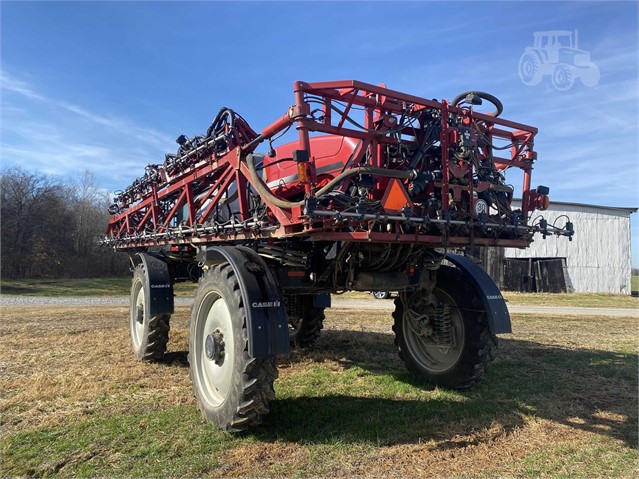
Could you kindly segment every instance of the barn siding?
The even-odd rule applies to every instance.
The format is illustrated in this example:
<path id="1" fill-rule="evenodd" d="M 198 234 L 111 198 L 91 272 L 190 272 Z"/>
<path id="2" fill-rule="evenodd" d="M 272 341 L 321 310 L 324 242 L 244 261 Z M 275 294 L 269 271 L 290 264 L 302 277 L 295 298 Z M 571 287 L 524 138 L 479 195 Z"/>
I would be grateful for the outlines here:
<path id="1" fill-rule="evenodd" d="M 637 210 L 628 208 L 613 208 L 561 203 L 553 203 L 548 211 L 541 212 L 551 225 L 557 220 L 557 226 L 564 226 L 566 219 L 559 216 L 567 214 L 575 226 L 575 234 L 572 242 L 564 237 L 548 237 L 544 240 L 538 234 L 530 247 L 524 250 L 507 248 L 505 252 L 505 258 L 556 257 L 567 257 L 567 269 L 575 292 L 601 292 L 623 294 L 631 294 L 630 213 Z"/>

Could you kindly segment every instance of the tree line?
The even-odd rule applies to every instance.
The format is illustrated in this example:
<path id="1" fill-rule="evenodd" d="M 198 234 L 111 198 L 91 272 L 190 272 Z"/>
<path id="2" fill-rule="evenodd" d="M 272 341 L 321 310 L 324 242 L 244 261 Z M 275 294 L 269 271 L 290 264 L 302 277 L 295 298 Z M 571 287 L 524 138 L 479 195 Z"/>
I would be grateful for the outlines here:
<path id="1" fill-rule="evenodd" d="M 76 278 L 114 276 L 128 274 L 129 268 L 127 255 L 113 252 L 111 248 L 100 244 L 100 238 L 104 236 L 109 216 L 108 212 L 109 198 L 97 185 L 95 177 L 89 171 L 77 178 L 64 182 L 56 177 L 27 171 L 21 168 L 16 167 L 0 170 L 0 276 L 5 279 L 60 277 L 72 277 Z"/>

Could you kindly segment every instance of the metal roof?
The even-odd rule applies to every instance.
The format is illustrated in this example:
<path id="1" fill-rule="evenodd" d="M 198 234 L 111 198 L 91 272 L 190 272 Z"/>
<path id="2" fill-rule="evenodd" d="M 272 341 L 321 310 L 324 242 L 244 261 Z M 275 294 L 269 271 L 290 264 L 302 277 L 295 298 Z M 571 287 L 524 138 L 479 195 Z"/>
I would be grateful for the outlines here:
<path id="1" fill-rule="evenodd" d="M 549 206 L 572 206 L 581 207 L 611 211 L 615 211 L 622 212 L 627 214 L 636 213 L 639 209 L 639 208 L 635 207 L 628 207 L 606 206 L 572 202 L 551 201 Z M 513 201 L 521 202 L 521 198 L 514 198 Z"/>

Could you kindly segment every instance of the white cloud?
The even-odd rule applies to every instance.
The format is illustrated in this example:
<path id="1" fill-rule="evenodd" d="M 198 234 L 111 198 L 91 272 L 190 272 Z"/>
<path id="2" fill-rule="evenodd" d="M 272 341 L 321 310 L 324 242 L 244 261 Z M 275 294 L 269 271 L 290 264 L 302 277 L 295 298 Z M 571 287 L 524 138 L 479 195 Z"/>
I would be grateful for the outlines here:
<path id="1" fill-rule="evenodd" d="M 32 90 L 27 84 L 9 75 L 5 71 L 0 71 L 0 88 L 13 92 L 17 93 L 30 99 L 40 101 L 47 101 L 46 98 Z"/>
<path id="2" fill-rule="evenodd" d="M 93 112 L 75 103 L 48 97 L 29 84 L 10 75 L 6 72 L 0 72 L 0 85 L 2 92 L 2 160 L 4 164 L 19 165 L 46 173 L 67 176 L 76 175 L 87 169 L 95 173 L 102 185 L 115 189 L 122 188 L 143 173 L 145 165 L 149 163 L 162 163 L 165 153 L 175 148 L 171 137 L 156 130 L 135 124 L 127 119 Z"/>
<path id="3" fill-rule="evenodd" d="M 162 134 L 152 129 L 140 127 L 132 124 L 128 121 L 116 118 L 109 118 L 90 112 L 79 106 L 69 103 L 61 101 L 50 101 L 55 105 L 57 105 L 67 110 L 85 118 L 95 123 L 115 130 L 123 134 L 131 136 L 139 140 L 158 147 L 168 143 L 172 143 L 172 139 L 167 135 Z"/>

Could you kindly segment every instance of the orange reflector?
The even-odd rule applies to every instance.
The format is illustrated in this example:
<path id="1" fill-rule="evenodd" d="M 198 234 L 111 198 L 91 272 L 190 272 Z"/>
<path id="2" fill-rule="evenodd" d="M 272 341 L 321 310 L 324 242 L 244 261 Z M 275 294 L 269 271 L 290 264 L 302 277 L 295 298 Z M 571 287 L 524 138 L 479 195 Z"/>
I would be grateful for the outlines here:
<path id="1" fill-rule="evenodd" d="M 399 212 L 406 206 L 412 206 L 412 203 L 406 190 L 401 182 L 397 179 L 393 177 L 390 181 L 383 197 L 381 203 L 385 211 L 390 212 Z"/>
<path id="2" fill-rule="evenodd" d="M 298 162 L 297 165 L 299 180 L 302 184 L 308 182 L 308 178 L 307 176 L 306 167 L 307 163 L 303 162 Z"/>
<path id="3" fill-rule="evenodd" d="M 304 270 L 289 270 L 286 274 L 290 277 L 304 277 L 306 273 L 305 272 Z"/>
<path id="4" fill-rule="evenodd" d="M 539 204 L 540 204 L 539 208 L 540 210 L 544 210 L 548 209 L 549 205 L 549 197 L 545 195 L 542 195 L 540 198 Z"/>

